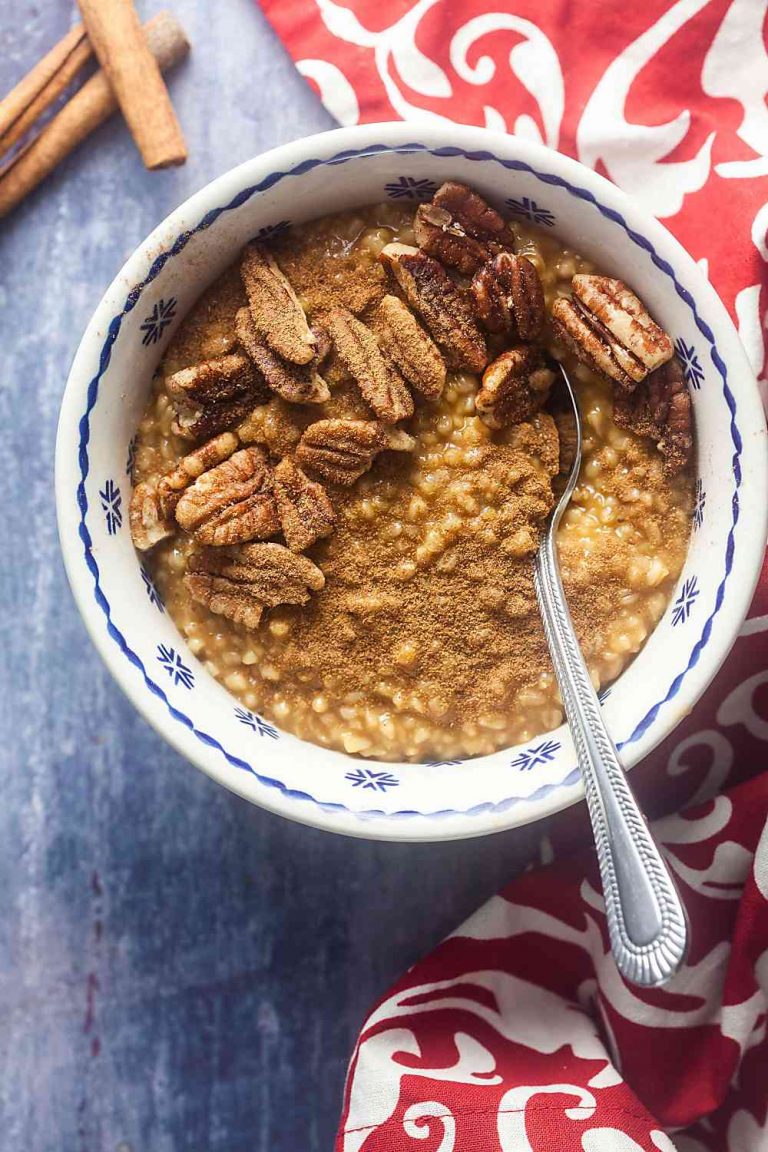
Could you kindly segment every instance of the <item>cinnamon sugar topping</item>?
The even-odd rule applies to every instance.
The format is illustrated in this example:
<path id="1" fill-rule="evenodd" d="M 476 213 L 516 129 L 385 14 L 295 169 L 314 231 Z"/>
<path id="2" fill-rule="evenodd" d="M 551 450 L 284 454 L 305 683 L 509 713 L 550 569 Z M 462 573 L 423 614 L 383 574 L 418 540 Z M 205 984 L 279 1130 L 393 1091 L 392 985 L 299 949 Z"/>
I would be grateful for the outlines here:
<path id="1" fill-rule="evenodd" d="M 387 204 L 297 226 L 273 245 L 250 244 L 237 265 L 206 293 L 173 340 L 139 433 L 130 526 L 171 616 L 207 669 L 244 703 L 305 740 L 378 760 L 458 760 L 538 737 L 562 722 L 562 710 L 535 599 L 531 564 L 554 500 L 553 481 L 568 457 L 570 427 L 546 412 L 553 356 L 562 357 L 577 388 L 584 418 L 584 466 L 557 535 L 562 571 L 572 616 L 595 684 L 617 677 L 662 615 L 683 564 L 691 520 L 691 400 L 668 338 L 625 284 L 605 278 L 550 236 L 509 222 L 468 187 L 448 181 L 428 205 Z"/>

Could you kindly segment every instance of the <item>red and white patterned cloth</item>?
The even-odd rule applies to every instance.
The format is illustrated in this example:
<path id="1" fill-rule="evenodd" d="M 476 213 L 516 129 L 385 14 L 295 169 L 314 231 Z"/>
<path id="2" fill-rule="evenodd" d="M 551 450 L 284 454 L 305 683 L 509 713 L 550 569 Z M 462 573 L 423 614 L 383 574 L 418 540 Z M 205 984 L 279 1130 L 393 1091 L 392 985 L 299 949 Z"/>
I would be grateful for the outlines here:
<path id="1" fill-rule="evenodd" d="M 768 773 L 685 815 L 667 817 L 657 828 L 693 923 L 691 949 L 685 970 L 664 991 L 641 992 L 626 985 L 611 960 L 593 851 L 521 876 L 401 979 L 373 1011 L 363 1029 L 350 1069 L 337 1152 L 403 1152 L 425 1148 L 432 1152 L 648 1152 L 677 1149 L 681 1152 L 763 1152 L 768 1146 L 768 1040 L 766 1036 L 768 968 Z"/>
<path id="2" fill-rule="evenodd" d="M 546 822 L 543 854 L 556 862 L 518 879 L 391 989 L 366 1022 L 350 1070 L 336 1152 L 542 1152 L 546 1150 L 724 1152 L 767 1152 L 768 1143 L 768 774 L 763 774 L 768 749 L 768 572 L 765 568 L 748 620 L 726 665 L 692 715 L 632 776 L 647 811 L 656 815 L 700 805 L 657 826 L 691 918 L 693 943 L 686 969 L 664 990 L 640 993 L 624 984 L 611 963 L 592 853 L 562 860 L 587 834 L 583 807 Z M 703 266 L 733 316 L 756 371 L 765 388 L 768 299 L 768 37 L 765 0 L 651 0 L 627 4 L 603 0 L 262 0 L 262 6 L 297 64 L 331 113 L 343 124 L 425 116 L 492 127 L 542 141 L 602 172 L 660 218 Z"/>

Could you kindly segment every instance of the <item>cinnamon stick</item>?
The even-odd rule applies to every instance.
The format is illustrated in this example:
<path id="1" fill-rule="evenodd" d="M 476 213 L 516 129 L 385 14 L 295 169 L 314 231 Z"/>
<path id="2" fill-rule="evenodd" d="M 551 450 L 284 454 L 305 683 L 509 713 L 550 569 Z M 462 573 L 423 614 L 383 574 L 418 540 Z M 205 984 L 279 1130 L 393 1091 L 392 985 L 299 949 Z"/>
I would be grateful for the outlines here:
<path id="1" fill-rule="evenodd" d="M 0 218 L 6 215 L 36 187 L 89 135 L 118 109 L 117 99 L 104 72 L 100 71 L 88 80 L 41 132 L 0 174 Z M 182 60 L 188 53 L 190 46 L 182 27 L 169 12 L 161 12 L 144 26 L 149 48 L 161 71 L 166 71 Z"/>
<path id="2" fill-rule="evenodd" d="M 124 117 L 147 168 L 155 169 L 184 163 L 187 157 L 186 145 L 159 68 L 149 48 L 132 0 L 77 0 L 83 21 L 94 51 L 112 87 Z"/>
<path id="3" fill-rule="evenodd" d="M 24 134 L 27 130 L 70 84 L 92 55 L 92 49 L 82 25 L 78 25 L 71 30 L 20 82 L 0 103 L 0 154 L 7 152 Z"/>

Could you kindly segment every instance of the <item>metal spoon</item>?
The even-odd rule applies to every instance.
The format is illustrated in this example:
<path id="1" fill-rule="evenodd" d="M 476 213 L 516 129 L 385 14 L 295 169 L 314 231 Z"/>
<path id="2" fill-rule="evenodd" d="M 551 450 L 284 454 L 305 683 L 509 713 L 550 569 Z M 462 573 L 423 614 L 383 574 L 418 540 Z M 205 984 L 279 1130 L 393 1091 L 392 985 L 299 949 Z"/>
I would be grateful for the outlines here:
<path id="1" fill-rule="evenodd" d="M 566 372 L 559 364 L 551 402 L 560 399 L 575 418 L 574 454 L 563 493 L 550 516 L 535 562 L 535 586 L 547 640 L 577 756 L 597 850 L 612 952 L 619 971 L 631 982 L 648 987 L 666 983 L 683 964 L 688 946 L 688 928 L 685 913 L 671 876 L 629 786 L 613 742 L 603 721 L 601 708 L 576 637 L 561 581 L 555 535 L 577 482 L 582 458 L 582 421 L 576 395 Z"/>

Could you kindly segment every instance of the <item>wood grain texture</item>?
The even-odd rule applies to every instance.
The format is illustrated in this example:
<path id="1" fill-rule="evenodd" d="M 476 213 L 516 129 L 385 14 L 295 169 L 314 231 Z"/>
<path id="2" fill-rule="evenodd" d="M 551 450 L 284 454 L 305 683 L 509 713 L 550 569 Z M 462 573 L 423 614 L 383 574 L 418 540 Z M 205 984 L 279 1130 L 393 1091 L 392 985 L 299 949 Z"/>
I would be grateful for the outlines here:
<path id="1" fill-rule="evenodd" d="M 152 170 L 183 164 L 187 158 L 186 144 L 157 61 L 151 51 L 132 0 L 77 0 L 90 42 L 112 89 L 146 167 Z"/>
<path id="2" fill-rule="evenodd" d="M 117 118 L 103 127 L 0 227 L 0 472 L 6 546 L 0 552 L 0 779 L 0 1148 L 13 1152 L 330 1152 L 346 1064 L 364 1012 L 391 981 L 521 867 L 535 852 L 539 828 L 477 841 L 433 846 L 374 844 L 311 831 L 255 809 L 192 769 L 139 718 L 100 663 L 73 604 L 59 557 L 53 495 L 54 438 L 60 396 L 80 335 L 108 283 L 137 243 L 175 206 L 210 179 L 264 149 L 332 124 L 295 71 L 252 0 L 226 0 L 211 19 L 211 0 L 177 0 L 173 7 L 196 49 L 174 77 L 174 100 L 190 136 L 188 166 L 152 174 L 142 168 L 127 130 Z M 78 18 L 73 0 L 10 0 L 0 6 L 0 90 L 8 90 Z M 159 0 L 140 7 L 144 21 L 161 8 Z"/>

